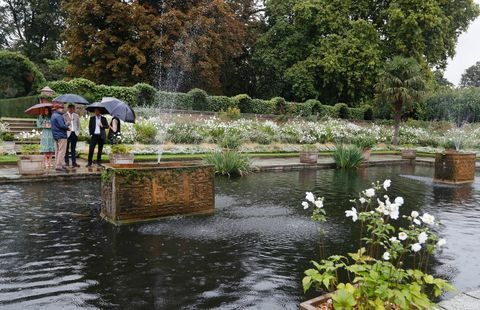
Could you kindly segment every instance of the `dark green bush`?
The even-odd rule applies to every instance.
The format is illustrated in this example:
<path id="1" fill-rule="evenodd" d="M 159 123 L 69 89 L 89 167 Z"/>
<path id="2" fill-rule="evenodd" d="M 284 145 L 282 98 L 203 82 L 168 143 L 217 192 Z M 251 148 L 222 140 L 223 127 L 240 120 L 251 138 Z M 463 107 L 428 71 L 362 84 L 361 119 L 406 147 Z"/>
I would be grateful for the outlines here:
<path id="1" fill-rule="evenodd" d="M 207 99 L 207 105 L 205 111 L 211 111 L 215 112 L 226 111 L 230 108 L 236 107 L 235 105 L 235 101 L 229 97 L 223 96 L 208 96 Z"/>
<path id="2" fill-rule="evenodd" d="M 372 106 L 368 105 L 366 105 L 362 107 L 364 111 L 364 120 L 373 120 L 374 118 L 374 112 Z"/>
<path id="3" fill-rule="evenodd" d="M 280 114 L 278 115 L 286 114 L 287 112 L 287 104 L 284 98 L 280 97 L 275 97 L 271 99 L 271 105 L 274 106 L 274 110 L 275 114 Z"/>
<path id="4" fill-rule="evenodd" d="M 0 50 L 0 99 L 7 98 L 11 98 L 31 95 L 35 93 L 46 81 L 43 75 L 37 66 L 25 56 L 19 53 L 2 50 Z"/>
<path id="5" fill-rule="evenodd" d="M 349 117 L 349 108 L 347 104 L 343 103 L 337 103 L 334 107 L 336 111 L 338 117 L 342 119 L 348 119 Z"/>
<path id="6" fill-rule="evenodd" d="M 152 86 L 148 84 L 143 83 L 139 83 L 134 86 L 134 87 L 137 91 L 137 100 L 136 105 L 139 106 L 152 106 L 156 105 L 157 95 L 157 90 Z"/>
<path id="7" fill-rule="evenodd" d="M 32 117 L 27 115 L 24 111 L 30 107 L 38 103 L 39 101 L 38 96 L 31 96 L 27 97 L 23 97 L 7 99 L 0 99 L 0 117 L 15 117 L 19 118 Z"/>
<path id="8" fill-rule="evenodd" d="M 275 106 L 273 102 L 271 101 L 264 100 L 260 99 L 252 99 L 252 113 L 259 114 L 274 114 L 275 112 Z"/>
<path id="9" fill-rule="evenodd" d="M 364 109 L 361 107 L 357 108 L 348 108 L 348 118 L 354 120 L 364 120 Z"/>
<path id="10" fill-rule="evenodd" d="M 192 99 L 192 107 L 194 110 L 203 111 L 207 111 L 208 107 L 208 103 L 207 100 L 208 94 L 203 90 L 196 88 L 189 91 L 188 94 Z"/>
<path id="11" fill-rule="evenodd" d="M 253 99 L 249 96 L 245 94 L 241 94 L 234 97 L 233 98 L 237 107 L 240 109 L 241 113 L 253 113 L 252 100 Z"/>
<path id="12" fill-rule="evenodd" d="M 321 112 L 319 116 L 324 117 L 330 117 L 335 118 L 339 117 L 338 111 L 335 106 L 325 105 L 321 105 Z"/>
<path id="13" fill-rule="evenodd" d="M 156 127 L 152 124 L 146 123 L 136 123 L 134 126 L 136 133 L 136 138 L 139 143 L 148 144 L 154 144 L 156 141 L 157 131 Z"/>

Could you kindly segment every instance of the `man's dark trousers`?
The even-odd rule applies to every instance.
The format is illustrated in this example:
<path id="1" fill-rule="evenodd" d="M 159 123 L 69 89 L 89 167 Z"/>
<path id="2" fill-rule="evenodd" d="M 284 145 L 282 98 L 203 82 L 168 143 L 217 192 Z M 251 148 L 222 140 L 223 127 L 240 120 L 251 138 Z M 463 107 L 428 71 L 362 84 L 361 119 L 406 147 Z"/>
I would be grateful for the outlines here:
<path id="1" fill-rule="evenodd" d="M 98 144 L 97 159 L 97 164 L 101 164 L 101 157 L 103 149 L 104 142 L 105 142 L 102 138 L 100 134 L 94 134 L 91 138 L 91 139 L 89 147 L 88 164 L 91 165 L 93 161 L 93 157 L 95 148 Z"/>
<path id="2" fill-rule="evenodd" d="M 70 136 L 67 139 L 67 147 L 66 151 L 65 160 L 66 164 L 69 165 L 69 158 L 73 159 L 72 160 L 72 165 L 76 166 L 76 147 L 78 139 L 77 134 L 76 136 L 75 132 L 71 132 Z"/>

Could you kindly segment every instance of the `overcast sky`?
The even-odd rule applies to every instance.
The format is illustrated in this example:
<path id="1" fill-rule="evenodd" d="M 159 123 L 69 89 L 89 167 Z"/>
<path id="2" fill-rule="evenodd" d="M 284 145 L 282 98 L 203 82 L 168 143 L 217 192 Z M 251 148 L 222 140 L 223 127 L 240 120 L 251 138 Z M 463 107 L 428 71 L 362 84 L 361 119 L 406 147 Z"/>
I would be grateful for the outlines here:
<path id="1" fill-rule="evenodd" d="M 456 54 L 454 58 L 450 60 L 445 72 L 445 77 L 451 82 L 457 85 L 460 81 L 461 76 L 466 69 L 474 64 L 478 61 L 480 61 L 480 18 L 477 18 L 470 26 L 467 32 L 463 33 L 459 38 L 456 49 Z M 474 1 L 480 4 L 480 0 L 476 0 Z"/>

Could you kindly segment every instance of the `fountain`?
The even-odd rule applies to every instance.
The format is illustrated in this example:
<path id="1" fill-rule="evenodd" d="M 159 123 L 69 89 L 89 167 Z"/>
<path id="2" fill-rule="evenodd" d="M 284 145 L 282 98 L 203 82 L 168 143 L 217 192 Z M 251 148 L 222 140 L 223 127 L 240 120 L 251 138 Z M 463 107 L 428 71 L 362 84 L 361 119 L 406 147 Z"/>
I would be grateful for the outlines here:
<path id="1" fill-rule="evenodd" d="M 155 115 L 159 116 L 156 126 L 158 131 L 156 136 L 157 154 L 157 162 L 150 164 L 130 164 L 108 165 L 106 170 L 102 173 L 102 198 L 101 217 L 107 221 L 117 226 L 125 224 L 155 220 L 164 217 L 179 215 L 209 214 L 214 212 L 215 193 L 214 188 L 214 170 L 212 166 L 196 162 L 161 162 L 164 144 L 167 132 L 163 125 L 168 123 L 167 119 L 175 107 L 175 103 L 157 94 L 155 101 Z M 155 85 L 158 89 L 173 92 L 178 90 L 185 73 L 174 63 L 166 73 L 161 71 L 161 65 L 164 60 L 161 49 L 157 54 L 157 80 Z M 192 40 L 191 34 L 181 37 L 175 45 L 173 49 L 185 51 L 190 57 L 187 39 Z M 162 11 L 165 4 L 162 0 Z"/>

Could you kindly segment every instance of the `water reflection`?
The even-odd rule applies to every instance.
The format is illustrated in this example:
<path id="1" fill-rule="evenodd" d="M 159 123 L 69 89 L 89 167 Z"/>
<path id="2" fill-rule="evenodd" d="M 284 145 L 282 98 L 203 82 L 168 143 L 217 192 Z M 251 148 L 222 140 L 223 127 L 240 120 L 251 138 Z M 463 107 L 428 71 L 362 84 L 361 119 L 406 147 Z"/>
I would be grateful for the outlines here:
<path id="1" fill-rule="evenodd" d="M 154 223 L 119 228 L 114 228 L 89 216 L 98 206 L 98 182 L 32 184 L 0 186 L 0 307 L 5 308 L 145 308 L 168 309 L 188 308 L 265 309 L 296 309 L 299 302 L 305 299 L 300 286 L 300 280 L 311 259 L 319 259 L 325 244 L 325 255 L 341 252 L 345 253 L 355 248 L 359 233 L 344 216 L 344 210 L 350 207 L 349 199 L 376 180 L 392 179 L 391 196 L 405 196 L 406 204 L 401 208 L 404 215 L 416 210 L 430 213 L 441 219 L 440 233 L 448 239 L 448 245 L 432 264 L 436 274 L 450 278 L 460 290 L 478 286 L 480 267 L 477 258 L 480 253 L 476 236 L 480 228 L 479 186 L 444 187 L 431 184 L 432 169 L 427 167 L 388 166 L 364 169 L 354 172 L 327 170 L 256 174 L 240 179 L 216 179 L 216 214 L 209 216 L 172 218 Z M 320 226 L 310 222 L 309 213 L 299 207 L 306 190 L 325 197 L 329 220 Z"/>

